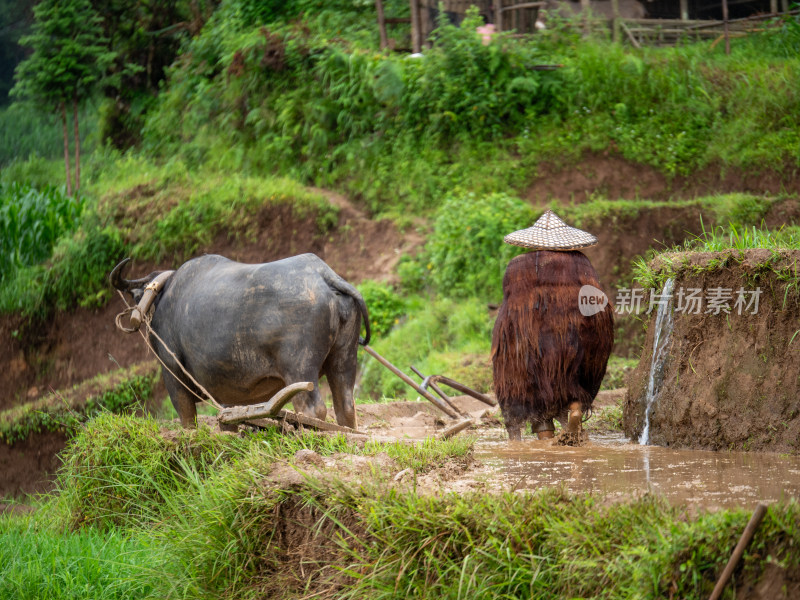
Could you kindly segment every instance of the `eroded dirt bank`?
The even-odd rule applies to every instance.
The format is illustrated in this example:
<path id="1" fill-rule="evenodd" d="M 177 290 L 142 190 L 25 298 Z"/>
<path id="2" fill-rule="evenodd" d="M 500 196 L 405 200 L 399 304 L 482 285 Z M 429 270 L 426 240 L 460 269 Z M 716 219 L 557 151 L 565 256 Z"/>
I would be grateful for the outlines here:
<path id="1" fill-rule="evenodd" d="M 705 303 L 698 314 L 673 310 L 674 326 L 668 343 L 661 387 L 650 413 L 650 442 L 659 445 L 718 450 L 760 450 L 796 453 L 800 451 L 800 330 L 800 301 L 795 283 L 800 251 L 749 250 L 667 256 L 667 260 L 688 261 L 676 276 L 674 298 L 677 303 L 679 290 L 701 289 L 703 296 L 716 289 L 731 292 L 730 312 L 708 313 Z M 631 376 L 624 411 L 624 428 L 628 436 L 638 440 L 644 428 L 646 400 L 656 327 L 654 311 L 650 318 L 641 361 Z M 757 314 L 744 306 L 741 315 L 734 304 L 740 288 L 751 291 L 761 289 Z"/>
<path id="2" fill-rule="evenodd" d="M 739 192 L 758 194 L 800 193 L 800 170 L 795 166 L 788 165 L 781 171 L 769 169 L 745 171 L 725 169 L 718 165 L 711 165 L 700 171 L 687 176 L 668 177 L 651 166 L 632 163 L 613 153 L 607 151 L 599 153 L 588 153 L 581 158 L 579 163 L 571 165 L 545 163 L 539 167 L 537 176 L 526 190 L 525 197 L 534 203 L 546 203 L 552 200 L 584 202 L 597 193 L 609 198 L 666 200 L 684 198 L 689 199 L 713 194 Z"/>

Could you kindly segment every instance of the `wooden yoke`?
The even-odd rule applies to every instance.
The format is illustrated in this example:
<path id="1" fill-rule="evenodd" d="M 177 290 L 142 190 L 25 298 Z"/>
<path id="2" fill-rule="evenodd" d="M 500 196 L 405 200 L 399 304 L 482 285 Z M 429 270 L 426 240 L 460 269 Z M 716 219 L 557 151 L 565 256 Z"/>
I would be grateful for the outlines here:
<path id="1" fill-rule="evenodd" d="M 145 286 L 143 295 L 137 306 L 132 310 L 130 318 L 130 325 L 134 330 L 138 330 L 145 316 L 148 312 L 154 300 L 163 287 L 166 281 L 174 272 L 173 269 L 162 273 L 157 276 L 149 283 Z"/>

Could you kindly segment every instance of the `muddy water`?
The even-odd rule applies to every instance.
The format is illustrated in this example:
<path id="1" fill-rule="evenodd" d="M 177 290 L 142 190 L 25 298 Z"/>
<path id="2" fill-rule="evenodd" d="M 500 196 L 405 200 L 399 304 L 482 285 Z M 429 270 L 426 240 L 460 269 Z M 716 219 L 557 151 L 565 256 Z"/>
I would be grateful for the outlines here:
<path id="1" fill-rule="evenodd" d="M 663 496 L 672 504 L 708 509 L 741 507 L 751 508 L 758 502 L 772 502 L 784 498 L 800 496 L 800 457 L 765 453 L 723 452 L 680 450 L 635 444 L 621 436 L 593 436 L 588 445 L 578 448 L 554 446 L 550 441 L 529 439 L 514 443 L 508 442 L 503 431 L 480 432 L 474 455 L 485 465 L 475 479 L 494 489 L 533 489 L 564 484 L 573 492 L 593 492 L 612 498 L 627 498 L 653 492 Z"/>

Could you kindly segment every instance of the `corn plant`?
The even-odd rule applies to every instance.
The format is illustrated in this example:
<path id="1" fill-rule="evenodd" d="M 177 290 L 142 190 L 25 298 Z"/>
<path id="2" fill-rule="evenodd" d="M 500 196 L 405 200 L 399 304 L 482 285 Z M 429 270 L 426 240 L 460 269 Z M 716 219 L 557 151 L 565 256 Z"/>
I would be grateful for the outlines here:
<path id="1" fill-rule="evenodd" d="M 66 232 L 73 230 L 77 225 L 85 204 L 84 198 L 66 196 L 60 190 L 50 187 L 40 190 L 35 189 L 26 184 L 12 183 L 8 185 L 0 185 L 0 282 L 4 279 L 16 268 L 38 264 L 49 258 L 56 241 Z"/>

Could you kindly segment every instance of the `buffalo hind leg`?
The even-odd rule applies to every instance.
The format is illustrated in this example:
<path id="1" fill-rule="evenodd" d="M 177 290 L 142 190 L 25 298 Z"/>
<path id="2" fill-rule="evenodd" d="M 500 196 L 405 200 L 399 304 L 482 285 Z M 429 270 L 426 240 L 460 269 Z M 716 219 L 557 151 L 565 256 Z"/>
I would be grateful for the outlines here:
<path id="1" fill-rule="evenodd" d="M 162 373 L 167 391 L 170 397 L 172 404 L 179 416 L 182 427 L 192 429 L 197 427 L 197 418 L 196 401 L 192 394 L 170 373 L 162 368 Z"/>
<path id="2" fill-rule="evenodd" d="M 307 416 L 324 421 L 327 415 L 327 411 L 323 401 L 321 400 L 318 381 L 316 376 L 301 376 L 285 383 L 287 386 L 293 383 L 305 381 L 310 381 L 314 383 L 314 389 L 310 392 L 301 392 L 294 396 L 292 400 L 293 407 L 297 413 L 301 413 Z"/>
<path id="3" fill-rule="evenodd" d="M 331 390 L 333 405 L 338 424 L 357 430 L 357 421 L 354 403 L 353 390 L 355 385 L 357 365 L 357 347 L 353 344 L 349 347 L 334 348 L 323 365 L 323 370 Z"/>

